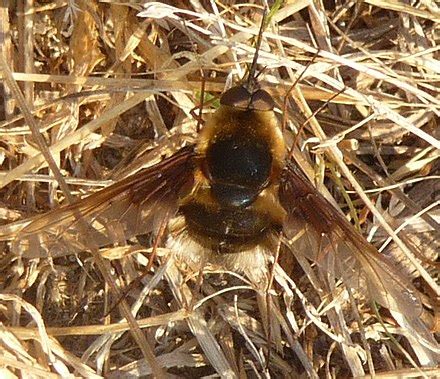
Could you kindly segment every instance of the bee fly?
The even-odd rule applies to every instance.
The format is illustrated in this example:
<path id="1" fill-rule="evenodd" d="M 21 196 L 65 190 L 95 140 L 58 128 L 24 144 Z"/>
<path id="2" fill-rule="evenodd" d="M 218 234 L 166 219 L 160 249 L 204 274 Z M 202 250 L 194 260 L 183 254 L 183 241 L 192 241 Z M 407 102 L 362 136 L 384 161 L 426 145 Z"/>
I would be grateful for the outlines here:
<path id="1" fill-rule="evenodd" d="M 286 211 L 281 205 L 278 196 L 280 181 L 286 158 L 286 146 L 280 126 L 273 111 L 275 104 L 271 95 L 256 84 L 254 75 L 257 59 L 256 53 L 246 82 L 230 89 L 223 93 L 220 99 L 220 106 L 208 121 L 200 133 L 198 142 L 194 148 L 193 169 L 194 183 L 189 193 L 179 199 L 179 212 L 181 216 L 177 218 L 177 225 L 186 225 L 177 233 L 171 233 L 171 245 L 180 252 L 183 260 L 215 263 L 233 270 L 244 271 L 250 275 L 265 268 L 265 254 L 276 249 L 276 242 L 286 217 Z M 260 31 L 256 51 L 258 52 L 261 39 Z"/>
<path id="2" fill-rule="evenodd" d="M 256 53 L 247 81 L 224 92 L 219 107 L 202 128 L 197 143 L 184 147 L 173 155 L 73 204 L 56 209 L 36 218 L 23 226 L 15 246 L 28 251 L 42 247 L 48 250 L 78 251 L 87 247 L 75 225 L 75 214 L 79 213 L 90 222 L 92 233 L 86 238 L 92 238 L 101 246 L 114 242 L 114 235 L 132 236 L 149 232 L 157 233 L 159 223 L 167 226 L 168 234 L 167 245 L 182 262 L 195 269 L 208 262 L 233 270 L 243 272 L 257 282 L 262 281 L 267 269 L 267 262 L 282 241 L 284 248 L 303 255 L 324 267 L 333 261 L 333 271 L 350 286 L 357 288 L 365 282 L 369 295 L 381 305 L 403 314 L 415 321 L 423 311 L 418 292 L 394 266 L 359 234 L 352 226 L 315 188 L 288 154 L 285 140 L 274 110 L 275 103 L 271 95 L 257 85 L 255 78 Z"/>

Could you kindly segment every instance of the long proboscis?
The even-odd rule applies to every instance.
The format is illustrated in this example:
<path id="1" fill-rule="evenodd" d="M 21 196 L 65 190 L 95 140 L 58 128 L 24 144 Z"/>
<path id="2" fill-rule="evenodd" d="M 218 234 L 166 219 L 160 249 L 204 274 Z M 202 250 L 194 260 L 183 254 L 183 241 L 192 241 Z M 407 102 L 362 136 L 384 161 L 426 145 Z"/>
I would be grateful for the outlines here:
<path id="1" fill-rule="evenodd" d="M 265 7 L 263 11 L 263 14 L 260 26 L 256 44 L 255 48 L 255 52 L 251 66 L 249 72 L 246 84 L 246 87 L 249 92 L 252 93 L 256 82 L 256 75 L 255 75 L 260 48 L 261 46 L 264 29 L 266 25 L 267 15 L 267 8 Z"/>

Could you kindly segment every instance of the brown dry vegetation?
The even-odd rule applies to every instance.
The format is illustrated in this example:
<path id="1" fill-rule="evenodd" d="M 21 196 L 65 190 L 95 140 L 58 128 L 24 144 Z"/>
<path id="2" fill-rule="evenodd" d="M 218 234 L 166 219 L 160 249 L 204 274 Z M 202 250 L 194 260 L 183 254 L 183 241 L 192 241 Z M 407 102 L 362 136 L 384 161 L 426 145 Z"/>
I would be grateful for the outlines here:
<path id="1" fill-rule="evenodd" d="M 135 239 L 120 247 L 104 247 L 97 253 L 16 256 L 10 238 L 0 243 L 1 264 L 0 291 L 0 376 L 5 377 L 47 376 L 126 377 L 160 373 L 160 367 L 176 377 L 198 377 L 216 374 L 228 377 L 317 377 L 438 375 L 439 353 L 404 337 L 407 332 L 386 309 L 377 312 L 362 294 L 348 295 L 342 282 L 325 293 L 314 280 L 319 267 L 311 265 L 307 276 L 292 258 L 281 255 L 280 268 L 275 272 L 269 332 L 265 296 L 243 279 L 217 271 L 205 276 L 199 289 L 197 274 L 189 275 L 182 286 L 178 270 L 169 267 L 165 278 L 166 249 L 160 249 L 151 271 L 145 273 L 153 237 L 145 235 L 141 243 Z M 1 2 L 0 33 L 3 60 L 0 117 L 0 221 L 2 225 L 28 218 L 105 187 L 136 170 L 139 163 L 148 164 L 194 138 L 197 124 L 190 112 L 200 101 L 201 69 L 206 77 L 206 98 L 218 97 L 228 81 L 242 79 L 254 53 L 253 39 L 258 31 L 262 2 L 248 3 L 201 1 L 169 1 L 150 5 L 148 17 L 138 17 L 141 2 L 93 1 L 20 1 Z M 259 60 L 264 84 L 273 95 L 286 122 L 286 136 L 289 140 L 302 124 L 297 156 L 303 169 L 321 186 L 323 181 L 341 209 L 379 249 L 394 229 L 402 228 L 384 248 L 415 283 L 428 306 L 435 303 L 438 278 L 440 174 L 439 73 L 440 8 L 431 0 L 417 2 L 368 0 L 360 2 L 285 1 L 270 17 Z M 112 285 L 116 283 L 143 331 L 128 332 L 133 328 L 114 304 L 120 300 Z M 427 323 L 435 330 L 435 305 L 429 309 Z M 289 92 L 290 86 L 313 58 L 297 86 Z M 215 107 L 215 100 L 203 109 L 206 114 Z M 62 174 L 70 196 L 57 179 Z M 288 93 L 287 109 L 282 106 Z"/>

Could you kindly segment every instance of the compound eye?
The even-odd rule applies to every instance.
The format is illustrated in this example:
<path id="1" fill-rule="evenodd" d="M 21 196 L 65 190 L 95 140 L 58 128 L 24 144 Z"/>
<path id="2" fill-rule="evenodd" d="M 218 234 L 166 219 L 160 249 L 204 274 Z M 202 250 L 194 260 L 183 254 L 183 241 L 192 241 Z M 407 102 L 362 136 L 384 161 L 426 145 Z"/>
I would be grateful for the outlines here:
<path id="1" fill-rule="evenodd" d="M 249 104 L 251 99 L 251 95 L 248 91 L 244 86 L 234 86 L 222 94 L 220 101 L 221 104 L 241 109 L 249 109 Z"/>
<path id="2" fill-rule="evenodd" d="M 260 111 L 271 111 L 274 109 L 275 103 L 272 97 L 267 91 L 263 90 L 258 90 L 252 94 L 251 100 L 248 107 L 250 109 Z"/>

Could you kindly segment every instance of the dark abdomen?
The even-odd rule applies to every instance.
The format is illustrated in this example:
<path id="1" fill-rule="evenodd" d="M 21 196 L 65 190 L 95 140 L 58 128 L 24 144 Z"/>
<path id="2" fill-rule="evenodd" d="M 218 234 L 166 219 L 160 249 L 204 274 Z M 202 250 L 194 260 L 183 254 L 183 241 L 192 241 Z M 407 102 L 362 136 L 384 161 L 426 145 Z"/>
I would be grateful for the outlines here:
<path id="1" fill-rule="evenodd" d="M 211 189 L 213 197 L 223 206 L 228 207 L 239 207 L 246 206 L 253 202 L 258 195 L 268 182 L 271 170 L 272 158 L 269 145 L 263 140 L 258 140 L 250 135 L 235 135 L 219 136 L 209 147 L 206 153 L 205 172 L 211 183 Z"/>
<path id="2" fill-rule="evenodd" d="M 264 236 L 272 224 L 268 215 L 257 212 L 251 207 L 244 208 L 242 207 L 217 208 L 204 204 L 198 203 L 194 201 L 184 205 L 181 209 L 186 218 L 188 229 L 200 237 L 209 238 L 213 244 L 220 244 L 224 243 L 228 244 L 245 245 L 252 243 L 258 243 Z"/>
<path id="3" fill-rule="evenodd" d="M 227 111 L 221 107 L 213 117 L 214 121 L 205 127 L 198 145 L 199 156 L 197 178 L 191 194 L 182 199 L 180 209 L 185 218 L 188 230 L 195 237 L 220 252 L 238 252 L 244 246 L 256 245 L 281 226 L 283 209 L 278 209 L 277 194 L 278 188 L 275 184 L 281 164 L 280 159 L 284 150 L 284 145 L 276 132 L 277 124 L 272 112 L 260 112 L 241 110 Z"/>

